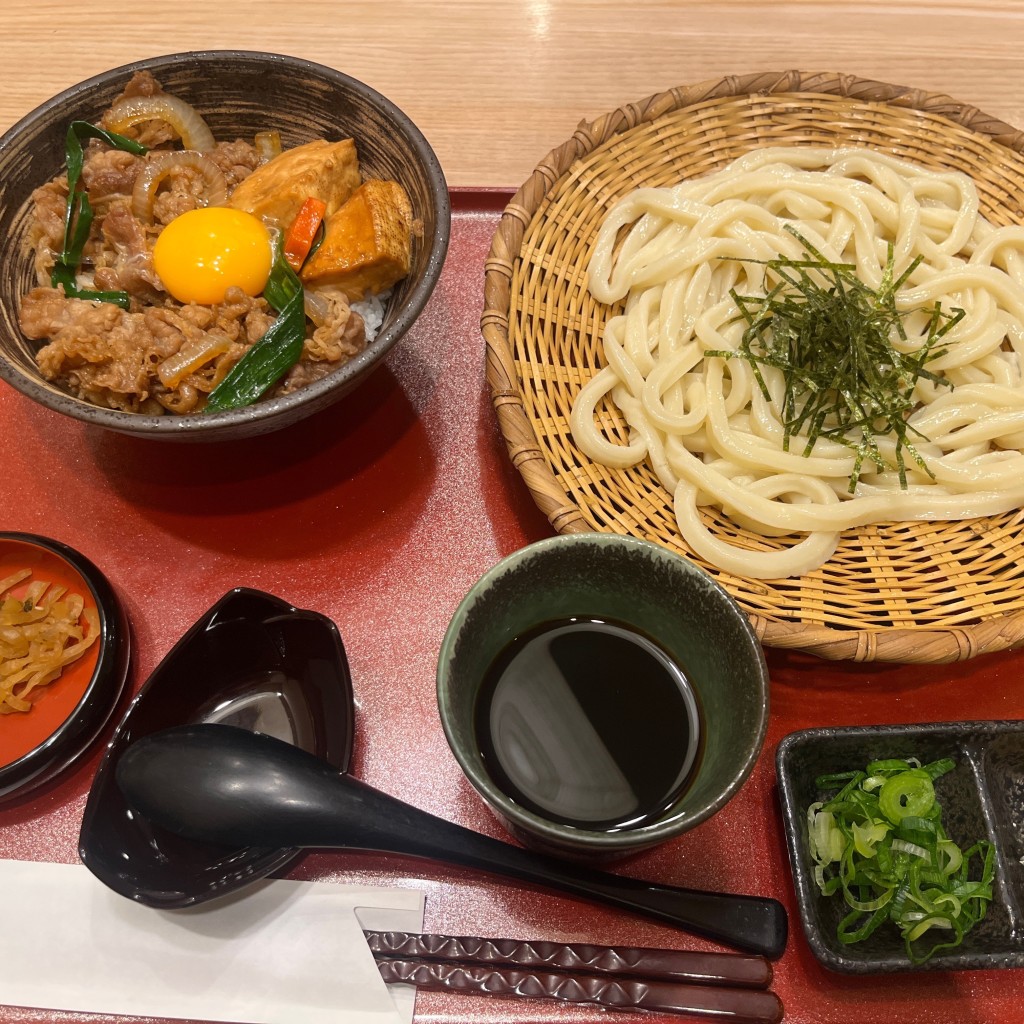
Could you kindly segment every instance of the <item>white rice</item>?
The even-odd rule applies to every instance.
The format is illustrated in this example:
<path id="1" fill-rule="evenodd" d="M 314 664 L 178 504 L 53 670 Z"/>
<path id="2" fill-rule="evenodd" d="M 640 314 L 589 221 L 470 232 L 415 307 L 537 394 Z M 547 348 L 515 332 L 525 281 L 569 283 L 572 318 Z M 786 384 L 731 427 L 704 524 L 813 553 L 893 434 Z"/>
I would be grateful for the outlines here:
<path id="1" fill-rule="evenodd" d="M 379 294 L 367 294 L 362 301 L 351 303 L 351 309 L 360 315 L 364 321 L 367 344 L 372 342 L 376 336 L 383 321 L 385 305 L 391 294 L 391 289 Z"/>

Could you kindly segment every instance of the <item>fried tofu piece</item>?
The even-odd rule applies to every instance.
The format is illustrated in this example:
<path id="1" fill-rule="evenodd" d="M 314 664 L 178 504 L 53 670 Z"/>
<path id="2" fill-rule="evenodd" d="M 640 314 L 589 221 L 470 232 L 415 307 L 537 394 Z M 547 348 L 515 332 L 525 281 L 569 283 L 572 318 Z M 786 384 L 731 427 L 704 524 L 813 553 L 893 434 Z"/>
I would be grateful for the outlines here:
<path id="1" fill-rule="evenodd" d="M 320 139 L 285 151 L 255 170 L 236 187 L 229 200 L 229 205 L 286 228 L 291 224 L 303 203 L 311 195 L 326 203 L 328 216 L 338 210 L 362 183 L 354 140 L 346 139 L 333 143 Z"/>
<path id="2" fill-rule="evenodd" d="M 397 182 L 372 179 L 363 184 L 337 212 L 325 219 L 325 234 L 322 244 L 306 263 L 301 273 L 303 283 L 310 286 L 332 286 L 343 290 L 351 301 L 359 301 L 367 292 L 380 293 L 406 276 L 410 270 L 412 217 L 411 203 L 405 189 Z"/>

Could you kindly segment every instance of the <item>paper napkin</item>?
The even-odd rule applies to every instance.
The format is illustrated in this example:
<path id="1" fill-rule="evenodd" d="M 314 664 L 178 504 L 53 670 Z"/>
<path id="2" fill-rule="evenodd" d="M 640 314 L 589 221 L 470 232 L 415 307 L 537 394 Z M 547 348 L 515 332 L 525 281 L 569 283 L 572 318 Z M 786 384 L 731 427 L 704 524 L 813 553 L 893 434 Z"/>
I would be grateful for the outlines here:
<path id="1" fill-rule="evenodd" d="M 148 1017 L 243 1022 L 247 1024 L 403 1024 L 412 1018 L 412 993 L 406 990 L 394 1001 L 380 978 L 361 929 L 422 930 L 423 894 L 412 890 L 355 887 L 324 882 L 265 880 L 234 896 L 193 908 L 169 911 L 147 908 L 109 890 L 83 866 L 0 860 L 0 947 L 4 952 L 4 969 L 0 981 L 0 1004 Z"/>

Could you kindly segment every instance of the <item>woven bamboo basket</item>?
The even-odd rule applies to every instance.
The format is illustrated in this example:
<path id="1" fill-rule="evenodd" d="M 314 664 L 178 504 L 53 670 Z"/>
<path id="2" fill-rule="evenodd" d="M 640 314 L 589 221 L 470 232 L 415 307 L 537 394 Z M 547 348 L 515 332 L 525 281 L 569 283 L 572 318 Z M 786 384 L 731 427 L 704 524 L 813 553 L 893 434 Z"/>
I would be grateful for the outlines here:
<path id="1" fill-rule="evenodd" d="M 746 579 L 721 571 L 690 551 L 678 532 L 670 496 L 645 463 L 623 472 L 596 465 L 574 447 L 568 416 L 578 390 L 603 365 L 599 342 L 606 319 L 622 307 L 604 307 L 589 296 L 585 271 L 601 219 L 613 202 L 639 186 L 669 186 L 719 169 L 747 151 L 766 144 L 869 147 L 929 167 L 967 172 L 978 186 L 983 213 L 996 225 L 1024 224 L 1024 133 L 945 96 L 834 73 L 789 72 L 732 77 L 663 92 L 579 126 L 572 138 L 548 154 L 509 203 L 496 230 L 486 267 L 482 331 L 487 347 L 487 381 L 508 452 L 541 509 L 557 532 L 605 531 L 648 538 L 688 556 L 718 580 L 744 608 L 762 642 L 769 646 L 807 651 L 829 659 L 930 663 L 952 662 L 1024 644 L 1024 510 L 958 523 L 887 523 L 846 531 L 832 560 L 803 577 L 779 581 Z M 768 542 L 706 509 L 705 524 L 731 542 L 756 548 Z"/>

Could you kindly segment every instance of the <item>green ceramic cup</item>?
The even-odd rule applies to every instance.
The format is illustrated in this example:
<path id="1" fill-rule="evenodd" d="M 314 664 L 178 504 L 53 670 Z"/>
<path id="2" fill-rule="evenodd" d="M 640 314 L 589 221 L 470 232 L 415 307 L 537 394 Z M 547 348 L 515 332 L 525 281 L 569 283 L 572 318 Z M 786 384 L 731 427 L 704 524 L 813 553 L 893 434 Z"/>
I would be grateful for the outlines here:
<path id="1" fill-rule="evenodd" d="M 507 829 L 524 844 L 550 854 L 579 859 L 606 860 L 643 850 L 688 831 L 721 809 L 741 787 L 755 764 L 765 739 L 769 702 L 769 682 L 763 652 L 747 620 L 730 596 L 700 568 L 664 547 L 633 537 L 597 533 L 556 536 L 533 544 L 510 555 L 486 573 L 465 597 L 450 623 L 441 647 L 437 675 L 439 715 L 450 747 L 472 786 Z M 604 831 L 582 828 L 552 820 L 530 810 L 507 795 L 488 774 L 473 723 L 481 685 L 493 660 L 515 637 L 544 623 L 572 617 L 614 620 L 652 638 L 686 674 L 702 708 L 704 746 L 691 783 L 659 817 L 638 827 Z"/>

